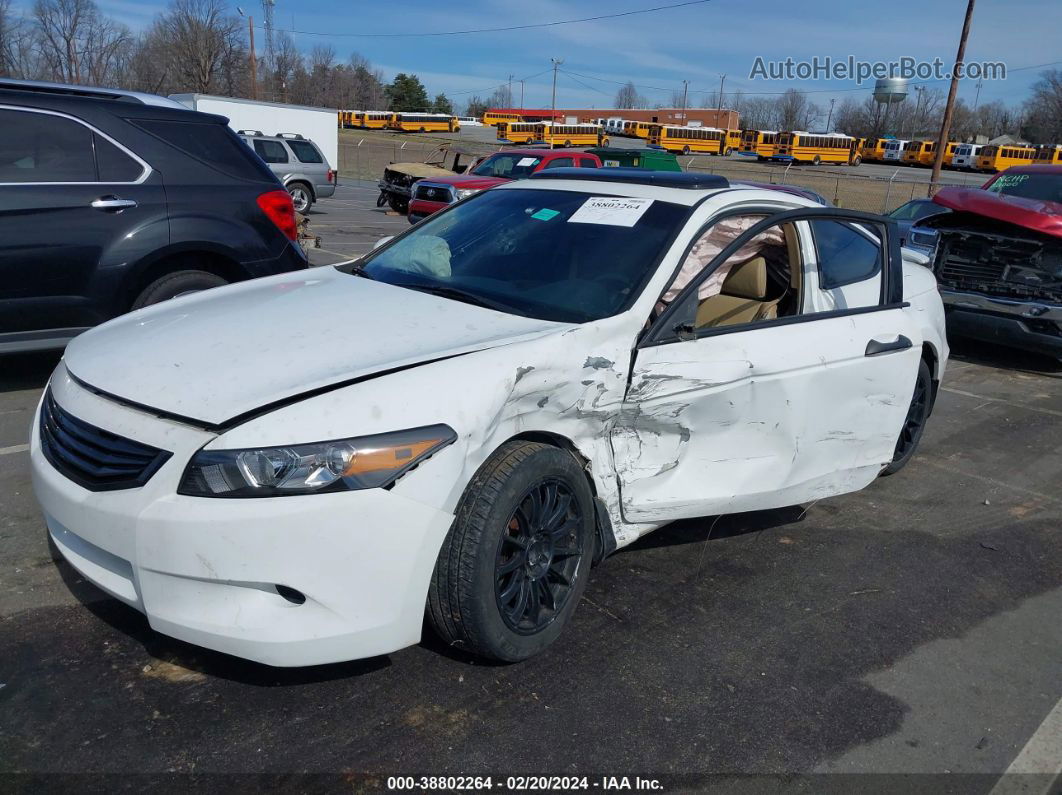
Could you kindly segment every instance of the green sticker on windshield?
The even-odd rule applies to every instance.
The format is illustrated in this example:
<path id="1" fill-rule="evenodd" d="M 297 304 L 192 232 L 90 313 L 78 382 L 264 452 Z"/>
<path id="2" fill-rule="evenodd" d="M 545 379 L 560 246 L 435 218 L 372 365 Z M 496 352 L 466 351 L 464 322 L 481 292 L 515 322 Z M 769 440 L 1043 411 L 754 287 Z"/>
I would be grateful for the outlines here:
<path id="1" fill-rule="evenodd" d="M 560 214 L 560 212 L 555 210 L 543 208 L 531 215 L 530 217 L 537 220 L 548 221 Z"/>

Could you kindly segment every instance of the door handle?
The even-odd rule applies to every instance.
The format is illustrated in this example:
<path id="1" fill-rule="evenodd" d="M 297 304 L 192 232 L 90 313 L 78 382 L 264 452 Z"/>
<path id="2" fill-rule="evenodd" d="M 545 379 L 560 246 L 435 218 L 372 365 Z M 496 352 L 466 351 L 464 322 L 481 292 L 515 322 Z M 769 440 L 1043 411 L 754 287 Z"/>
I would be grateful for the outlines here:
<path id="1" fill-rule="evenodd" d="M 90 206 L 94 209 L 112 212 L 121 212 L 122 210 L 134 208 L 138 206 L 137 202 L 133 200 L 122 199 L 112 195 L 101 197 L 93 201 Z"/>
<path id="2" fill-rule="evenodd" d="M 865 356 L 875 356 L 910 349 L 913 345 L 910 339 L 900 334 L 897 340 L 890 342 L 882 342 L 875 339 L 871 339 L 866 346 Z"/>

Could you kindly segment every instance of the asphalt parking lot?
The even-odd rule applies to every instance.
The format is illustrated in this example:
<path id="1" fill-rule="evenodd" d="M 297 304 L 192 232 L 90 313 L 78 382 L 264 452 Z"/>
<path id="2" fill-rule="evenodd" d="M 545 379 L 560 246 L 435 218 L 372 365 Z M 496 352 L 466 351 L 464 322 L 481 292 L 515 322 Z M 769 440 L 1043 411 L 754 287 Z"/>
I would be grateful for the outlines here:
<path id="1" fill-rule="evenodd" d="M 405 216 L 400 216 L 389 210 L 388 206 L 376 207 L 376 201 L 379 191 L 373 183 L 367 181 L 345 180 L 338 186 L 334 197 L 321 200 L 313 206 L 308 214 L 311 233 L 321 238 L 321 247 L 310 251 L 310 260 L 312 265 L 330 265 L 356 258 L 369 251 L 380 238 L 404 231 L 410 225 Z"/>
<path id="2" fill-rule="evenodd" d="M 51 556 L 30 487 L 26 443 L 33 410 L 58 355 L 11 356 L 0 365 L 0 773 L 316 773 L 345 776 L 292 783 L 298 789 L 381 788 L 387 775 L 514 774 L 665 776 L 674 788 L 694 788 L 714 774 L 935 773 L 932 791 L 988 792 L 1029 746 L 1048 765 L 1059 761 L 1059 745 L 1043 739 L 1043 729 L 1062 706 L 1062 369 L 1053 362 L 954 340 L 955 354 L 919 454 L 904 471 L 855 494 L 776 511 L 677 522 L 625 549 L 595 569 L 571 627 L 544 655 L 517 666 L 489 665 L 447 648 L 426 634 L 422 644 L 381 658 L 309 669 L 270 669 L 174 641 L 152 631 L 140 614 L 101 593 Z M 323 247 L 312 256 L 317 265 L 363 254 L 377 238 L 406 228 L 407 221 L 375 207 L 375 189 L 347 184 L 309 216 Z M 813 792 L 825 779 L 799 779 Z"/>

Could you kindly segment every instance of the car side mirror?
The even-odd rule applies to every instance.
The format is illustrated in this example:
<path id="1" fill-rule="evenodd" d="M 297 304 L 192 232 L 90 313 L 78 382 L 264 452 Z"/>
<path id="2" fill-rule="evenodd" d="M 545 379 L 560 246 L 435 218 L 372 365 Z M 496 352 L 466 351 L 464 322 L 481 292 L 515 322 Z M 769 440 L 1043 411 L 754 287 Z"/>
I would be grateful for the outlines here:
<path id="1" fill-rule="evenodd" d="M 393 239 L 394 236 L 386 236 L 377 240 L 372 247 L 372 251 L 380 247 L 388 242 Z"/>

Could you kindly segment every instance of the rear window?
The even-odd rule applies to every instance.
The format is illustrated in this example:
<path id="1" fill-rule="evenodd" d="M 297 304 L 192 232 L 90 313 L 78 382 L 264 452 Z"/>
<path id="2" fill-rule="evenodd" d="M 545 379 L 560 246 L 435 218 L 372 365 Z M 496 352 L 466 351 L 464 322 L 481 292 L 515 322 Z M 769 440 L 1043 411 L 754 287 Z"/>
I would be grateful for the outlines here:
<path id="1" fill-rule="evenodd" d="M 142 165 L 116 146 L 98 135 L 93 135 L 99 182 L 119 183 L 134 182 L 139 179 L 144 170 Z"/>
<path id="2" fill-rule="evenodd" d="M 286 142 L 301 163 L 319 164 L 324 162 L 322 155 L 313 144 L 306 141 L 290 140 Z"/>
<path id="3" fill-rule="evenodd" d="M 218 123 L 141 119 L 130 122 L 174 147 L 218 170 L 235 177 L 260 181 L 264 179 L 272 182 L 276 179 L 268 169 L 227 126 Z"/>

